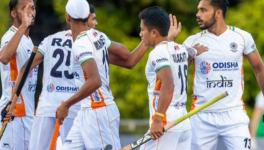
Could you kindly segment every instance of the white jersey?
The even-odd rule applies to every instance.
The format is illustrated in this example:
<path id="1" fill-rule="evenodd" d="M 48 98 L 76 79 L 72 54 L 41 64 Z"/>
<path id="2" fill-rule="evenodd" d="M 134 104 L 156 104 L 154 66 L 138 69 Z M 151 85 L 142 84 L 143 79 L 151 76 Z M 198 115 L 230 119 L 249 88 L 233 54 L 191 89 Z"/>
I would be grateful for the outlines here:
<path id="1" fill-rule="evenodd" d="M 30 37 L 23 35 L 17 49 L 15 57 L 11 59 L 11 60 L 7 65 L 1 64 L 0 70 L 1 74 L 2 86 L 2 94 L 1 101 L 9 101 L 11 100 L 11 96 L 18 74 L 23 66 L 29 58 L 32 52 L 32 50 L 34 46 Z M 35 68 L 29 74 L 22 89 L 20 96 L 17 101 L 15 115 L 21 117 L 26 115 L 31 116 L 34 114 L 34 106 L 35 108 L 34 101 L 34 96 L 36 84 L 37 74 L 37 68 Z M 11 26 L 7 32 L 4 35 L 1 40 L 1 49 L 8 44 L 17 31 L 17 27 Z"/>
<path id="2" fill-rule="evenodd" d="M 185 114 L 186 110 L 186 106 L 187 96 L 186 92 L 187 88 L 187 79 L 188 57 L 188 53 L 185 47 L 177 44 L 173 42 L 168 42 L 164 41 L 159 44 L 150 52 L 148 60 L 146 66 L 146 75 L 148 82 L 148 94 L 149 98 L 150 116 L 153 116 L 158 107 L 159 99 L 160 94 L 161 82 L 157 77 L 157 72 L 164 67 L 170 67 L 172 71 L 174 84 L 175 88 L 174 87 L 173 97 L 170 106 L 166 113 L 168 123 L 169 122 L 176 119 L 182 115 L 184 115 L 179 113 L 175 114 L 176 112 L 170 111 L 170 107 L 174 108 L 179 109 L 183 108 Z M 179 125 L 177 128 L 181 128 Z M 185 127 L 187 128 L 187 124 Z"/>
<path id="3" fill-rule="evenodd" d="M 221 93 L 227 91 L 229 95 L 225 98 L 204 111 L 224 111 L 235 108 L 243 109 L 242 95 L 244 87 L 243 62 L 243 55 L 247 55 L 256 50 L 256 46 L 252 37 L 250 34 L 238 28 L 233 27 L 229 27 L 225 32 L 218 36 L 207 31 L 206 30 L 189 37 L 184 43 L 185 45 L 189 47 L 199 43 L 207 47 L 208 47 L 208 51 L 202 54 L 195 57 L 195 59 L 194 93 L 193 106 L 197 107 L 210 100 Z"/>
<path id="4" fill-rule="evenodd" d="M 261 91 L 256 97 L 256 99 L 255 106 L 260 108 L 264 109 L 264 99 L 263 94 Z"/>
<path id="5" fill-rule="evenodd" d="M 62 102 L 66 100 L 79 90 L 79 87 L 76 86 L 74 80 L 74 73 L 70 71 L 73 63 L 72 48 L 72 35 L 70 30 L 62 31 L 54 34 L 47 37 L 43 40 L 37 50 L 43 55 L 44 59 L 43 58 L 44 63 L 43 86 L 42 92 L 40 96 L 36 115 L 38 116 L 55 117 L 57 108 Z M 75 117 L 79 109 L 79 105 L 77 104 L 70 108 L 68 117 L 73 118 Z"/>
<path id="6" fill-rule="evenodd" d="M 90 59 L 94 59 L 96 62 L 97 66 L 100 76 L 102 82 L 102 86 L 89 96 L 83 100 L 82 99 L 81 107 L 89 107 L 96 108 L 100 107 L 114 103 L 112 93 L 109 86 L 109 70 L 108 53 L 108 49 L 111 44 L 111 42 L 108 37 L 104 34 L 94 29 L 90 29 L 90 30 L 84 32 L 79 35 L 73 45 L 73 52 L 74 60 L 73 71 L 76 72 L 75 79 L 77 86 L 81 87 L 84 83 L 85 79 L 81 65 L 84 62 Z"/>

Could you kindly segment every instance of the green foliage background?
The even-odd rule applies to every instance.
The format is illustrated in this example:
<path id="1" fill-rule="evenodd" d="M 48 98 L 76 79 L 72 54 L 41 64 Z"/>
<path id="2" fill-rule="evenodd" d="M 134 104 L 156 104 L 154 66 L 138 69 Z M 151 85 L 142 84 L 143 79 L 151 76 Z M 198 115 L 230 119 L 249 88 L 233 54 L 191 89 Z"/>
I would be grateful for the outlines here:
<path id="1" fill-rule="evenodd" d="M 199 31 L 195 19 L 197 0 L 89 0 L 90 3 L 95 4 L 97 17 L 99 23 L 98 28 L 101 31 L 105 32 L 113 41 L 117 41 L 124 44 L 132 50 L 136 46 L 139 41 L 138 33 L 139 31 L 139 21 L 137 15 L 145 7 L 153 5 L 159 5 L 166 9 L 167 11 L 176 15 L 183 25 L 183 30 L 176 42 L 182 43 L 189 35 Z M 121 118 L 148 118 L 148 100 L 146 91 L 147 89 L 147 82 L 146 82 L 144 69 L 147 57 L 147 54 L 142 61 L 132 70 L 123 69 L 115 66 L 111 66 L 111 87 L 121 113 Z M 233 25 L 252 33 L 258 48 L 262 56 L 264 55 L 264 25 L 261 21 L 263 16 L 264 0 L 231 0 L 231 6 L 228 12 L 227 21 L 228 25 Z M 249 114 L 251 113 L 254 103 L 254 98 L 259 89 L 249 62 L 245 61 L 245 91 L 243 98 L 247 106 Z M 7 5 L 9 0 L 1 0 L 0 11 L 0 36 L 2 36 L 4 32 L 8 27 L 9 18 Z M 67 1 L 65 0 L 50 0 L 49 2 L 52 8 L 48 8 L 56 12 L 57 19 L 62 23 L 64 23 L 64 8 Z M 189 69 L 189 87 L 188 91 L 189 99 L 191 98 L 192 90 L 193 69 L 192 65 Z M 41 9 L 42 5 L 36 8 Z M 48 24 L 48 18 L 45 18 Z M 58 31 L 62 29 L 57 29 Z"/>

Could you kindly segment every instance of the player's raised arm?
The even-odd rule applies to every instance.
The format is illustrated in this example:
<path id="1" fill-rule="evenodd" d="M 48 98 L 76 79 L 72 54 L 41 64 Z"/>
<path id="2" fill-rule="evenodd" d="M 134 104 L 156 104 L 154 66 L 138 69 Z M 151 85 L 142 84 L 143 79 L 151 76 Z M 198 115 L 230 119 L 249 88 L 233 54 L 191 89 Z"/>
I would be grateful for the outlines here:
<path id="1" fill-rule="evenodd" d="M 116 65 L 130 69 L 134 67 L 140 60 L 144 55 L 146 52 L 148 48 L 143 42 L 140 42 L 138 46 L 131 52 L 129 52 L 129 50 L 121 44 L 114 42 L 113 41 L 111 45 L 109 48 L 109 57 L 110 63 Z"/>
<path id="2" fill-rule="evenodd" d="M 27 35 L 28 37 L 29 32 L 29 28 L 33 21 L 35 16 L 35 8 L 33 4 L 29 3 L 21 9 L 17 9 L 20 11 L 11 10 L 11 16 L 15 18 L 15 16 L 20 15 L 22 16 L 22 21 L 20 25 L 18 25 L 18 20 L 14 20 L 14 22 L 13 26 L 18 28 L 13 30 L 17 30 L 17 32 L 15 34 L 7 44 L 5 46 L 5 43 L 1 43 L 4 45 L 0 53 L 0 62 L 3 62 L 1 63 L 6 64 L 15 56 L 16 52 L 17 49 L 23 35 Z"/>

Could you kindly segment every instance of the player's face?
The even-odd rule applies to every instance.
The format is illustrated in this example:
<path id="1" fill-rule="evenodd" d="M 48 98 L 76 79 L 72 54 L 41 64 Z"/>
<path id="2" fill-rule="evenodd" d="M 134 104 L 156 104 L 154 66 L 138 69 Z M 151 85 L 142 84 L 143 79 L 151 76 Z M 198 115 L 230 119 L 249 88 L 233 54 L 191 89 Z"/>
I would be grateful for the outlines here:
<path id="1" fill-rule="evenodd" d="M 31 14 L 32 20 L 31 25 L 35 24 L 34 23 L 36 14 L 35 5 L 33 1 L 34 0 L 19 0 L 15 9 L 14 8 L 15 14 L 16 14 L 14 19 L 17 19 L 19 22 L 20 24 L 22 21 L 22 17 L 23 9 L 27 6 L 25 5 L 29 5 L 30 10 L 29 8 L 28 12 L 29 10 L 29 14 Z"/>
<path id="2" fill-rule="evenodd" d="M 141 19 L 140 26 L 140 35 L 141 39 L 147 46 L 151 47 L 155 46 L 153 44 L 153 40 L 151 32 L 144 23 L 143 19 L 142 21 Z"/>
<path id="3" fill-rule="evenodd" d="M 93 13 L 89 15 L 88 20 L 88 27 L 91 28 L 96 28 L 96 27 L 98 23 L 96 19 L 96 15 L 97 14 Z"/>
<path id="4" fill-rule="evenodd" d="M 200 28 L 200 29 L 204 30 L 205 29 L 211 28 L 216 22 L 215 14 L 216 12 L 215 8 L 210 4 L 210 0 L 201 0 L 198 5 L 197 10 L 198 8 L 198 12 L 196 14 L 196 19 Z"/>

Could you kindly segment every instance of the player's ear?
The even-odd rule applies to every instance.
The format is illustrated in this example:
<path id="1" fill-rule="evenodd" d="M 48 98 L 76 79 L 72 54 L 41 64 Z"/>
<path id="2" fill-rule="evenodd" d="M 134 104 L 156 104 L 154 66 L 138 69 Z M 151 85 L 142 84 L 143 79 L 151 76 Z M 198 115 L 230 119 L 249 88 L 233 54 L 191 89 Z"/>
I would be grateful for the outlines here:
<path id="1" fill-rule="evenodd" d="M 159 31 L 157 29 L 153 29 L 152 28 L 151 33 L 154 37 L 157 37 L 159 35 Z"/>
<path id="2" fill-rule="evenodd" d="M 215 14 L 217 18 L 224 16 L 223 15 L 223 11 L 221 9 L 217 9 Z"/>
<path id="3" fill-rule="evenodd" d="M 17 12 L 14 8 L 10 13 L 10 14 L 12 18 L 16 18 L 17 16 Z"/>
<path id="4" fill-rule="evenodd" d="M 65 17 L 67 25 L 68 23 L 69 25 L 71 21 L 71 17 L 66 13 L 65 12 Z"/>

